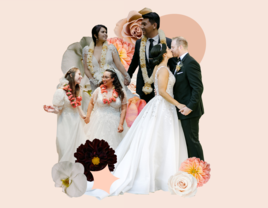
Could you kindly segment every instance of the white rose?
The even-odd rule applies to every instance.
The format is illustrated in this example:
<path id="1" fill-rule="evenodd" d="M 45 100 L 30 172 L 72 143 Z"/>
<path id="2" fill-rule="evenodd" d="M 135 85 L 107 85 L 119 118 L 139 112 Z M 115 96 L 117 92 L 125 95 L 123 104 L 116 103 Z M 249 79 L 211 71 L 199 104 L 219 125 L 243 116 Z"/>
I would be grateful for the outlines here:
<path id="1" fill-rule="evenodd" d="M 85 193 L 87 186 L 87 179 L 85 175 L 84 174 L 84 166 L 80 163 L 72 163 L 67 161 L 63 161 L 58 163 L 53 166 L 52 171 L 52 177 L 56 187 L 61 187 L 64 193 L 71 197 L 77 197 L 81 196 Z"/>
<path id="2" fill-rule="evenodd" d="M 182 171 L 178 171 L 174 176 L 171 176 L 168 182 L 169 191 L 173 194 L 175 194 L 179 195 L 183 197 L 194 197 L 197 191 L 197 182 L 196 178 L 192 175 Z"/>

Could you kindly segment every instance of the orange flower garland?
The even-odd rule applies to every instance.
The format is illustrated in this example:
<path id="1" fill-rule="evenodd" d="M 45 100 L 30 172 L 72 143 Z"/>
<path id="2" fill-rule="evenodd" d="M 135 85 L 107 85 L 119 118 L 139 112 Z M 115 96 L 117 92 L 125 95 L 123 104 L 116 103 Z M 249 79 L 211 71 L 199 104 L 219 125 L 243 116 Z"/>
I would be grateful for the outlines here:
<path id="1" fill-rule="evenodd" d="M 65 85 L 63 88 L 63 90 L 67 91 L 66 92 L 67 97 L 68 95 L 68 99 L 69 99 L 71 104 L 73 108 L 76 108 L 77 106 L 81 106 L 82 97 L 80 96 L 79 96 L 75 98 L 71 92 L 73 90 L 68 86 L 70 85 Z"/>
<path id="2" fill-rule="evenodd" d="M 107 96 L 108 90 L 107 92 L 107 88 L 103 83 L 100 87 L 102 95 L 103 95 L 103 103 L 106 104 L 110 104 L 112 102 L 116 102 L 116 98 L 118 97 L 118 94 L 114 88 L 112 94 L 112 95 L 113 96 L 108 99 Z"/>

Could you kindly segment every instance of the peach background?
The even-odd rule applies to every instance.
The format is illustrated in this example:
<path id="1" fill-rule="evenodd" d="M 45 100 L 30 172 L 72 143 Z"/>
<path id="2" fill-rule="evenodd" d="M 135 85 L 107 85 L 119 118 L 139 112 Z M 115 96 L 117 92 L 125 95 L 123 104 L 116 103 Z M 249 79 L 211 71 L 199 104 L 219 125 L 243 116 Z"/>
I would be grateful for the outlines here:
<path id="1" fill-rule="evenodd" d="M 265 207 L 267 195 L 267 109 L 267 39 L 268 35 L 267 24 L 267 1 L 250 1 L 201 1 L 197 0 L 187 1 L 170 1 L 166 0 L 161 2 L 139 0 L 126 2 L 122 1 L 7 1 L 0 0 L 1 40 L 1 90 L 2 94 L 1 105 L 1 185 L 1 207 L 63 207 L 67 208 L 82 207 L 206 207 L 216 208 L 235 207 Z M 205 158 L 211 165 L 211 180 L 203 187 L 199 188 L 195 198 L 185 199 L 161 191 L 145 196 L 127 194 L 123 196 L 107 198 L 102 201 L 86 196 L 71 199 L 54 186 L 51 176 L 51 168 L 57 161 L 55 136 L 56 132 L 56 116 L 43 112 L 42 104 L 50 104 L 59 79 L 62 75 L 60 68 L 62 56 L 68 45 L 80 40 L 82 36 L 90 36 L 92 26 L 101 23 L 108 27 L 110 38 L 115 36 L 113 30 L 117 21 L 126 17 L 130 10 L 139 10 L 145 7 L 149 7 L 161 16 L 168 14 L 183 14 L 193 19 L 203 28 L 206 38 L 206 51 L 201 64 L 204 86 L 203 98 L 205 109 L 205 114 L 200 121 L 200 137 L 204 150 Z M 180 22 L 170 22 L 173 27 L 180 27 Z"/>

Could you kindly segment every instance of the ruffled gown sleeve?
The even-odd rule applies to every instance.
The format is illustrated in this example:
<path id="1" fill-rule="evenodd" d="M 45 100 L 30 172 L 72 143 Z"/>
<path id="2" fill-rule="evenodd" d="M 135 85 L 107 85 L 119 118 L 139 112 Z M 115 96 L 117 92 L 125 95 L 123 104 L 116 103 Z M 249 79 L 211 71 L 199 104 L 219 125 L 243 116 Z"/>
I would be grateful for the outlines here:
<path id="1" fill-rule="evenodd" d="M 88 54 L 89 46 L 85 46 L 82 51 L 82 56 L 84 57 L 85 54 Z"/>
<path id="2" fill-rule="evenodd" d="M 91 99 L 93 100 L 93 101 L 94 106 L 98 98 L 98 94 L 100 89 L 99 86 L 94 92 L 92 95 Z"/>
<path id="3" fill-rule="evenodd" d="M 62 111 L 64 104 L 65 91 L 62 89 L 57 89 L 55 93 L 54 94 L 52 103 L 54 108 L 55 108 L 55 110 L 59 112 Z"/>

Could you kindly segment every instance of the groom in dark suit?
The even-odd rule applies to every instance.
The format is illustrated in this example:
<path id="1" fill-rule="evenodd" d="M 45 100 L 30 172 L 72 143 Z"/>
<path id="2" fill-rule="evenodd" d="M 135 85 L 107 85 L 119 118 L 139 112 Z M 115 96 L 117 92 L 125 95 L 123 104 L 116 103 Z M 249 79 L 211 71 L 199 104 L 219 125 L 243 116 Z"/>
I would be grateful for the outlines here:
<path id="1" fill-rule="evenodd" d="M 199 121 L 200 117 L 204 114 L 203 102 L 201 97 L 203 90 L 203 86 L 201 73 L 200 66 L 194 58 L 189 55 L 188 50 L 188 44 L 186 40 L 182 37 L 177 37 L 172 39 L 171 50 L 174 57 L 177 57 L 177 66 L 173 72 L 175 76 L 176 80 L 174 87 L 174 99 L 181 103 L 186 105 L 185 107 L 177 111 L 178 112 L 178 116 L 181 121 L 182 126 L 184 133 L 186 141 L 188 153 L 188 157 L 196 157 L 204 160 L 203 152 L 202 147 L 199 141 Z"/>
<path id="2" fill-rule="evenodd" d="M 160 37 L 158 33 L 158 30 L 160 26 L 160 18 L 158 14 L 154 12 L 150 12 L 142 15 L 143 19 L 142 21 L 141 28 L 143 32 L 143 34 L 147 39 L 145 49 L 146 68 L 148 75 L 150 78 L 152 74 L 155 66 L 152 62 L 150 58 L 149 52 L 153 46 L 159 44 L 160 42 Z M 143 77 L 141 67 L 140 59 L 140 55 L 141 39 L 137 39 L 135 46 L 135 51 L 130 65 L 128 70 L 128 74 L 129 74 L 131 78 L 137 67 L 139 66 L 137 77 L 136 86 L 136 93 L 140 95 L 140 98 L 145 100 L 147 103 L 155 96 L 154 89 L 154 85 L 152 84 L 151 86 L 153 90 L 150 94 L 145 94 L 142 90 L 143 87 L 145 83 Z M 176 58 L 172 58 L 168 60 L 168 65 L 170 68 L 170 70 L 174 70 L 176 66 L 177 62 L 176 63 Z M 170 38 L 166 38 L 166 42 L 168 47 L 171 48 L 171 40 Z"/>

